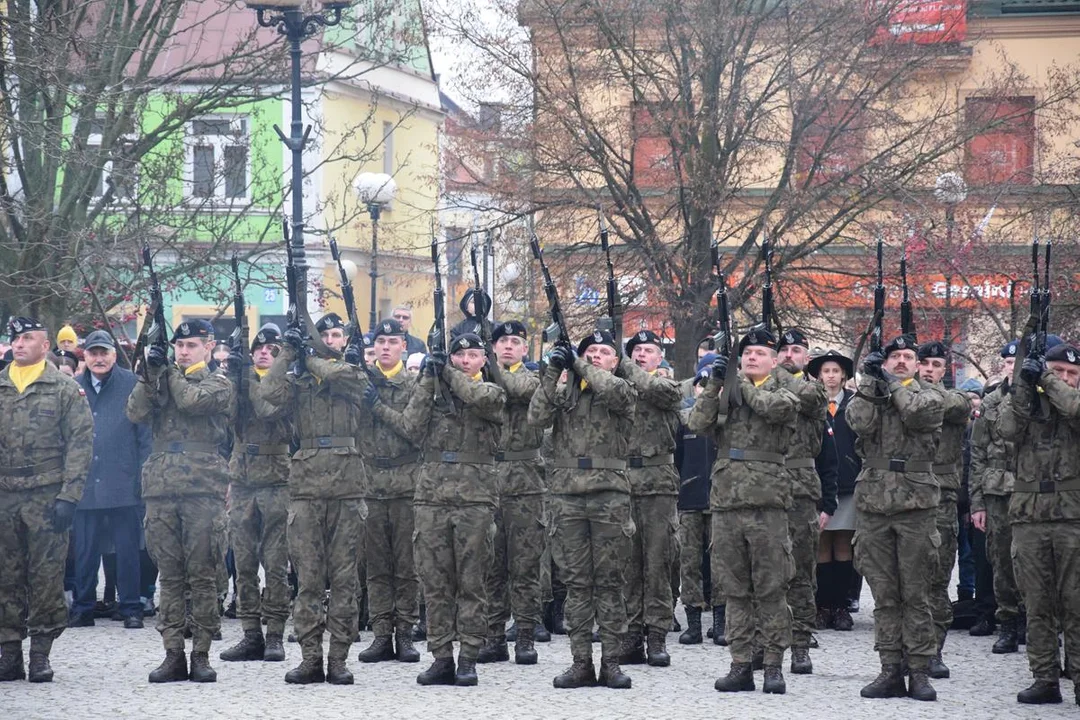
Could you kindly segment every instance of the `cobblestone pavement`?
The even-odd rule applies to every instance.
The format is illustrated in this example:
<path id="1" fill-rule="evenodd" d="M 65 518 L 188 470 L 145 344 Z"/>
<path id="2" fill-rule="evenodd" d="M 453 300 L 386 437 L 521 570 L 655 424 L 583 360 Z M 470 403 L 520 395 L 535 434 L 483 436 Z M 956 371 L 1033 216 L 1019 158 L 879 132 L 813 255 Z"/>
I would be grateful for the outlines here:
<path id="1" fill-rule="evenodd" d="M 101 619 L 94 628 L 69 629 L 57 642 L 52 658 L 57 680 L 50 684 L 0 683 L 0 717 L 14 719 L 120 717 L 189 718 L 356 718 L 359 714 L 377 718 L 514 718 L 518 720 L 570 718 L 705 718 L 728 717 L 775 718 L 977 718 L 1059 718 L 1080 716 L 1070 682 L 1061 682 L 1066 703 L 1058 706 L 1019 706 L 1015 693 L 1031 682 L 1024 653 L 996 657 L 989 652 L 994 638 L 973 638 L 965 632 L 950 634 L 945 656 L 953 678 L 934 682 L 940 701 L 927 704 L 905 699 L 871 701 L 859 698 L 859 689 L 876 675 L 878 666 L 873 648 L 871 598 L 864 590 L 863 611 L 855 615 L 854 632 L 819 632 L 820 649 L 811 652 L 815 668 L 813 676 L 793 676 L 784 668 L 789 690 L 786 696 L 766 696 L 760 692 L 762 673 L 756 673 L 758 692 L 721 695 L 712 688 L 716 676 L 725 673 L 730 659 L 727 650 L 713 645 L 679 646 L 676 633 L 670 634 L 671 668 L 627 667 L 634 683 L 630 691 L 595 689 L 555 691 L 550 680 L 570 663 L 569 648 L 565 636 L 538 646 L 540 663 L 530 667 L 504 663 L 479 666 L 480 686 L 475 688 L 421 688 L 414 676 L 431 661 L 426 655 L 419 664 L 382 663 L 362 666 L 355 655 L 373 638 L 369 631 L 354 648 L 349 662 L 357 681 L 355 686 L 286 686 L 282 675 L 299 661 L 298 645 L 286 643 L 286 663 L 224 663 L 216 654 L 243 635 L 238 620 L 224 620 L 223 641 L 213 644 L 212 663 L 220 675 L 215 685 L 184 683 L 150 686 L 146 675 L 163 657 L 159 636 L 149 623 L 143 631 L 124 630 L 119 623 Z"/>

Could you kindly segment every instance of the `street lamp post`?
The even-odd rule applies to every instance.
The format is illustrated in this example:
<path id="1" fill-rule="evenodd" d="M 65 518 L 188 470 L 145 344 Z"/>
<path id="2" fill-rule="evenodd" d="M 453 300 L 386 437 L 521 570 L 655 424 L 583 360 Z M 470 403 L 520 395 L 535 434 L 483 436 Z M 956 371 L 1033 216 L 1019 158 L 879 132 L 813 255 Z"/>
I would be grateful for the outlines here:
<path id="1" fill-rule="evenodd" d="M 348 1 L 323 1 L 321 12 L 306 14 L 303 9 L 304 0 L 260 0 L 247 3 L 248 7 L 256 11 L 258 24 L 262 27 L 273 28 L 289 42 L 291 65 L 291 123 L 288 137 L 276 124 L 275 130 L 281 140 L 292 153 L 292 167 L 290 188 L 292 204 L 290 242 L 299 298 L 297 310 L 306 321 L 310 321 L 307 308 L 307 265 L 304 236 L 303 183 L 303 152 L 308 142 L 311 127 L 304 127 L 301 111 L 301 42 L 322 28 L 340 25 L 343 11 L 352 3 Z M 329 352 L 316 332 L 310 339 L 313 345 L 322 353 Z"/>
<path id="2" fill-rule="evenodd" d="M 946 232 L 945 250 L 947 267 L 946 278 L 943 341 L 946 347 L 946 352 L 951 354 L 951 283 L 953 275 L 953 261 L 954 253 L 952 242 L 955 224 L 955 207 L 967 198 L 967 185 L 959 173 L 947 172 L 938 176 L 935 183 L 934 197 L 945 206 Z M 944 381 L 945 386 L 951 389 L 956 382 L 952 372 L 947 372 Z"/>
<path id="3" fill-rule="evenodd" d="M 371 283 L 370 292 L 369 327 L 374 328 L 378 321 L 377 314 L 378 242 L 378 224 L 383 207 L 391 202 L 396 192 L 396 183 L 391 176 L 383 173 L 360 173 L 354 183 L 358 198 L 365 204 L 372 222 L 372 240 L 369 275 Z"/>

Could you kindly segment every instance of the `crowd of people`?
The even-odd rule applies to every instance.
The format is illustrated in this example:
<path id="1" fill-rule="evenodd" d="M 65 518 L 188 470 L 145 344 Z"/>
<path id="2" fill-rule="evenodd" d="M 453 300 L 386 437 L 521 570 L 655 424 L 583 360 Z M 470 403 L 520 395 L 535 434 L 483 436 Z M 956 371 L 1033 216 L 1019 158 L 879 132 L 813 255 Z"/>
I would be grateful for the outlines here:
<path id="1" fill-rule="evenodd" d="M 444 348 L 429 348 L 410 334 L 411 310 L 402 306 L 362 337 L 331 312 L 307 332 L 266 323 L 248 343 L 218 341 L 209 321 L 189 320 L 178 325 L 168 345 L 154 344 L 128 370 L 126 350 L 103 329 L 80 337 L 67 325 L 54 334 L 33 318 L 12 318 L 0 394 L 0 680 L 51 681 L 51 645 L 64 629 L 110 618 L 135 631 L 154 615 L 166 655 L 150 682 L 216 681 L 209 654 L 225 613 L 242 621 L 243 639 L 218 654 L 222 661 L 285 661 L 289 615 L 301 662 L 284 676 L 287 683 L 353 683 L 348 653 L 364 627 L 375 633 L 359 662 L 420 662 L 416 640 L 425 638 L 434 662 L 416 677 L 420 685 L 477 685 L 477 664 L 506 661 L 532 665 L 552 632 L 569 635 L 572 665 L 552 681 L 557 688 L 632 687 L 626 665 L 669 666 L 667 635 L 676 629 L 679 643 L 727 645 L 733 662 L 714 687 L 720 692 L 754 691 L 760 669 L 765 693 L 786 693 L 783 664 L 790 649 L 790 673 L 811 674 L 820 630 L 851 631 L 864 581 L 874 596 L 875 642 L 882 670 L 861 695 L 935 700 L 931 679 L 948 679 L 946 636 L 950 630 L 997 636 L 992 653 L 1015 653 L 1025 642 L 1035 683 L 1017 695 L 1021 703 L 1061 702 L 1058 633 L 1064 632 L 1066 655 L 1080 638 L 1080 623 L 1073 614 L 1080 461 L 1080 350 L 1051 336 L 1044 356 L 1015 341 L 1004 346 L 994 380 L 949 387 L 949 347 L 902 334 L 861 361 L 815 345 L 804 331 L 752 327 L 729 353 L 709 339 L 699 345 L 696 375 L 675 381 L 660 336 L 643 329 L 625 341 L 600 328 L 574 346 L 558 341 L 539 363 L 530 360 L 527 327 L 515 320 L 493 324 L 467 313 Z M 953 601 L 950 583 L 958 561 L 960 582 Z M 687 627 L 680 628 L 674 609 L 682 601 Z M 102 562 L 107 586 L 97 595 Z M 29 672 L 22 655 L 29 634 Z"/>

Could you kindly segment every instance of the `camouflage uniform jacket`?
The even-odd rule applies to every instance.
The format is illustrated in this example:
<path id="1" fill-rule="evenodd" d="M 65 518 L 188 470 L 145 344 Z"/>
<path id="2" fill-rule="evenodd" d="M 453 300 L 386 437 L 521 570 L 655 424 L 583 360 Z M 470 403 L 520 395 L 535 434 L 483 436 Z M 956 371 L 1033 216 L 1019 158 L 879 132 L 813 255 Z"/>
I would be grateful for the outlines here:
<path id="1" fill-rule="evenodd" d="M 627 380 L 635 388 L 637 395 L 633 429 L 629 439 L 627 454 L 633 457 L 650 458 L 667 455 L 672 456 L 672 461 L 661 465 L 627 469 L 633 495 L 678 495 L 679 477 L 674 465 L 674 455 L 680 423 L 679 412 L 683 399 L 675 381 L 645 372 L 630 357 L 623 357 L 616 373 Z"/>
<path id="2" fill-rule="evenodd" d="M 247 380 L 247 399 L 240 398 L 237 391 L 238 416 L 244 424 L 241 435 L 234 441 L 230 469 L 233 483 L 246 487 L 260 487 L 283 486 L 288 484 L 292 437 L 291 406 L 274 406 L 265 401 L 266 386 L 254 370 L 250 370 Z M 245 403 L 241 409 L 239 403 Z"/>
<path id="3" fill-rule="evenodd" d="M 572 394 L 568 385 L 558 383 L 560 371 L 549 366 L 546 370 L 528 408 L 529 425 L 540 428 L 552 427 L 552 449 L 549 458 L 554 462 L 585 457 L 626 460 L 629 436 L 632 432 L 636 402 L 636 391 L 627 381 L 605 370 L 593 366 L 581 358 L 574 361 L 574 372 L 586 382 L 573 408 L 569 408 Z M 548 488 L 551 493 L 573 495 L 607 491 L 631 492 L 626 470 L 561 468 L 549 467 Z"/>
<path id="4" fill-rule="evenodd" d="M 539 450 L 543 442 L 544 430 L 528 424 L 528 411 L 531 400 L 540 383 L 540 376 L 521 365 L 513 371 L 503 368 L 499 374 L 499 382 L 506 392 L 506 399 L 499 450 L 505 452 L 523 452 Z M 519 496 L 545 493 L 543 459 L 503 460 L 497 464 L 498 476 L 498 490 L 500 496 Z"/>
<path id="5" fill-rule="evenodd" d="M 0 492 L 25 490 L 59 486 L 58 499 L 78 503 L 82 496 L 84 483 L 90 466 L 93 442 L 93 420 L 83 389 L 47 361 L 42 375 L 19 394 L 7 370 L 0 372 L 0 465 L 4 468 L 20 468 L 48 463 L 52 467 L 31 475 L 0 474 Z"/>
<path id="6" fill-rule="evenodd" d="M 688 420 L 688 427 L 698 435 L 715 431 L 718 445 L 717 456 L 711 474 L 710 507 L 716 511 L 761 508 L 791 509 L 793 484 L 784 466 L 784 460 L 798 415 L 798 396 L 782 387 L 776 375 L 771 375 L 757 385 L 740 375 L 738 379 L 743 400 L 721 422 L 719 396 L 721 382 L 710 379 L 701 395 L 697 398 Z M 751 458 L 737 459 L 740 453 L 775 456 L 779 461 Z"/>
<path id="7" fill-rule="evenodd" d="M 941 496 L 937 478 L 930 470 L 917 472 L 887 470 L 869 466 L 869 460 L 891 460 L 932 464 L 944 413 L 944 402 L 940 392 L 916 378 L 907 383 L 896 380 L 887 383 L 864 376 L 859 385 L 861 393 L 874 397 L 879 386 L 885 389 L 886 403 L 875 404 L 858 395 L 852 398 L 846 410 L 845 419 L 857 434 L 856 451 L 864 462 L 857 481 L 855 494 L 856 508 L 862 512 L 890 515 L 912 510 L 936 508 Z"/>
<path id="8" fill-rule="evenodd" d="M 400 412 L 404 410 L 418 385 L 416 379 L 403 369 L 392 377 L 386 377 L 377 362 L 371 365 L 379 398 L 371 412 L 360 417 L 360 448 L 366 462 L 370 476 L 366 497 L 381 499 L 413 498 L 420 457 L 419 447 L 397 431 L 384 418 L 384 413 L 389 410 Z M 393 467 L 378 467 L 388 460 L 393 463 Z"/>
<path id="9" fill-rule="evenodd" d="M 1007 496 L 1011 494 L 1015 477 L 1014 472 L 1016 459 L 1014 443 L 1002 437 L 997 427 L 1002 405 L 1007 395 L 1008 382 L 1004 381 L 985 395 L 973 423 L 971 441 L 970 489 L 972 512 L 985 511 L 984 495 Z"/>
<path id="10" fill-rule="evenodd" d="M 1021 379 L 1002 403 L 996 426 L 1002 437 L 1015 443 L 1017 454 L 1017 469 L 1015 482 L 1009 505 L 1010 523 L 1070 521 L 1080 520 L 1080 394 L 1047 369 L 1039 382 L 1041 389 L 1036 417 L 1032 419 L 1033 401 L 1031 385 Z"/>
<path id="11" fill-rule="evenodd" d="M 363 393 L 367 385 L 366 376 L 358 367 L 313 356 L 305 359 L 307 372 L 298 376 L 289 369 L 296 358 L 296 351 L 286 344 L 263 379 L 265 404 L 256 407 L 257 414 L 284 407 L 291 407 L 295 433 L 301 446 L 292 456 L 289 479 L 290 497 L 300 499 L 355 499 L 364 497 L 366 474 L 357 441 L 359 432 Z M 310 444 L 318 444 L 317 438 L 328 438 L 332 447 L 304 447 Z"/>
<path id="12" fill-rule="evenodd" d="M 941 432 L 934 458 L 934 465 L 939 466 L 953 466 L 955 472 L 946 472 L 940 469 L 935 471 L 942 494 L 942 500 L 950 499 L 955 501 L 961 485 L 963 456 L 963 440 L 971 415 L 971 402 L 965 393 L 954 389 L 950 390 L 939 384 L 928 384 L 942 395 L 944 406 L 944 413 Z"/>
<path id="13" fill-rule="evenodd" d="M 379 417 L 423 448 L 423 461 L 417 477 L 414 501 L 418 504 L 457 506 L 475 504 L 497 505 L 497 486 L 494 459 L 498 446 L 506 394 L 502 388 L 492 383 L 473 380 L 449 364 L 443 369 L 441 380 L 449 385 L 453 407 L 443 407 L 434 401 L 435 387 L 433 376 L 425 374 L 420 378 L 405 409 L 401 413 L 385 407 Z M 489 457 L 491 463 L 468 460 L 447 462 L 442 460 L 444 453 Z"/>
<path id="14" fill-rule="evenodd" d="M 153 449 L 142 470 L 142 498 L 195 496 L 215 496 L 224 498 L 230 479 L 227 461 L 216 448 L 224 448 L 228 442 L 229 424 L 234 407 L 234 393 L 232 384 L 223 374 L 210 372 L 205 366 L 188 374 L 175 365 L 170 365 L 152 385 L 140 378 L 128 400 L 126 412 L 129 420 L 136 423 L 151 422 L 154 444 Z M 164 452 L 169 444 L 180 446 L 199 443 L 204 449 Z"/>
<path id="15" fill-rule="evenodd" d="M 824 385 L 813 381 L 802 371 L 793 374 L 778 366 L 775 373 L 780 385 L 798 397 L 798 415 L 787 453 L 788 460 L 810 460 L 809 466 L 800 468 L 786 468 L 793 481 L 793 497 L 808 499 L 818 503 L 822 500 L 821 479 L 813 462 L 821 452 L 828 409 L 828 398 Z"/>

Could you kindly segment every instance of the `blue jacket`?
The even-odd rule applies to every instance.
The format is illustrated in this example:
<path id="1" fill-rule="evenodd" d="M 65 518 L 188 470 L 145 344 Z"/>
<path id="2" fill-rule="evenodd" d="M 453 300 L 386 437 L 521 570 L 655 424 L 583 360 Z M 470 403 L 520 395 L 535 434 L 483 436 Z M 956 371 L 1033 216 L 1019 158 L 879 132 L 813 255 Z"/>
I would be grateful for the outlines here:
<path id="1" fill-rule="evenodd" d="M 76 379 L 84 391 L 92 412 L 94 423 L 93 455 L 82 498 L 78 506 L 78 510 L 93 510 L 132 506 L 140 504 L 141 467 L 149 455 L 152 447 L 152 433 L 149 425 L 132 423 L 126 418 L 125 409 L 128 398 L 137 381 L 135 374 L 116 365 L 102 385 L 100 393 L 94 392 L 91 372 L 87 369 Z"/>

